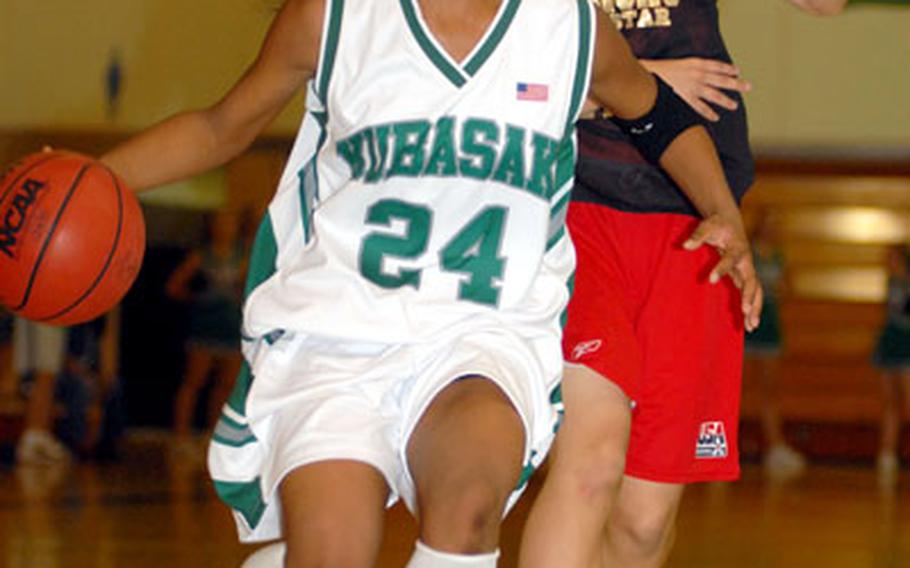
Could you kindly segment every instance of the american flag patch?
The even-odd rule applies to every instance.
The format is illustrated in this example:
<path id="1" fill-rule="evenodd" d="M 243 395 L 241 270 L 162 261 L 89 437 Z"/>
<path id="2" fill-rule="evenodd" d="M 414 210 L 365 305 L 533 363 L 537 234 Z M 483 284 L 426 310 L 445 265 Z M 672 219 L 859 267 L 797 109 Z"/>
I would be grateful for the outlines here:
<path id="1" fill-rule="evenodd" d="M 522 82 L 516 84 L 516 92 L 517 100 L 532 101 L 539 101 L 543 102 L 548 100 L 548 85 L 532 83 L 520 83 Z"/>

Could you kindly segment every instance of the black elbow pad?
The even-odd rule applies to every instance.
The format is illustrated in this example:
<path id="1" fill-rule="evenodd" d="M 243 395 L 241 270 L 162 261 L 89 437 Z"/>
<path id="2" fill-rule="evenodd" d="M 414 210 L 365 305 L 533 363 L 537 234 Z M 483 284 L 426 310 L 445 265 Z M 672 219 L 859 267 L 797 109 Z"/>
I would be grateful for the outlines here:
<path id="1" fill-rule="evenodd" d="M 614 115 L 611 119 L 629 138 L 643 156 L 650 162 L 656 165 L 666 149 L 679 134 L 693 126 L 705 124 L 703 119 L 658 76 L 654 75 L 657 83 L 658 91 L 654 106 L 644 115 L 635 119 L 623 119 Z"/>

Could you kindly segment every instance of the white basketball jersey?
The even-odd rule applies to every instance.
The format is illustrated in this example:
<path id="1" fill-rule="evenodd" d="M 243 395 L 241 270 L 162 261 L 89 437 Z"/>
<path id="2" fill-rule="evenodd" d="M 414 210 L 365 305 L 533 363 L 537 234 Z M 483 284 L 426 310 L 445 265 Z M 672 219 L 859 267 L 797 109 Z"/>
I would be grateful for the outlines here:
<path id="1" fill-rule="evenodd" d="M 208 463 L 220 497 L 234 510 L 242 541 L 276 537 L 280 532 L 280 516 L 263 473 L 269 458 L 267 404 L 255 397 L 256 385 L 280 383 L 267 369 L 290 341 L 274 342 L 277 330 L 298 331 L 338 345 L 457 340 L 474 330 L 504 327 L 533 344 L 540 381 L 555 379 L 561 366 L 559 319 L 568 300 L 568 282 L 574 268 L 574 252 L 564 226 L 575 161 L 574 122 L 588 88 L 594 14 L 587 0 L 505 0 L 484 37 L 462 62 L 453 61 L 428 30 L 415 0 L 327 0 L 318 73 L 309 87 L 306 115 L 277 192 L 258 233 L 251 261 L 244 318 L 246 362 L 213 436 Z M 528 394 L 550 417 L 552 398 Z M 531 427 L 552 436 L 552 423 L 546 420 Z M 548 392 L 552 385 L 533 384 L 526 392 Z"/>
<path id="2" fill-rule="evenodd" d="M 553 322 L 568 300 L 567 282 L 574 267 L 574 254 L 564 226 L 575 160 L 574 122 L 587 91 L 593 36 L 593 12 L 586 0 L 505 0 L 483 38 L 461 62 L 452 60 L 424 22 L 416 0 L 329 0 L 318 72 L 309 87 L 306 116 L 280 184 L 256 241 L 245 313 L 245 335 L 258 338 L 280 329 L 362 340 L 409 342 L 473 318 L 495 318 L 509 324 Z"/>

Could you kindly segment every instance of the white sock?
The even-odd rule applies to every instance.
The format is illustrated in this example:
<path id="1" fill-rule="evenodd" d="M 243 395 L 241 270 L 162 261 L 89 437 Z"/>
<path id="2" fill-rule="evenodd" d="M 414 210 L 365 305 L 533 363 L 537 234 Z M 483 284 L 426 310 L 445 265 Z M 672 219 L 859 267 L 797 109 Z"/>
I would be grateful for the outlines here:
<path id="1" fill-rule="evenodd" d="M 405 568 L 495 568 L 500 554 L 499 550 L 489 553 L 465 555 L 446 553 L 435 550 L 417 540 L 414 553 Z"/>
<path id="2" fill-rule="evenodd" d="M 281 568 L 284 566 L 285 546 L 284 542 L 277 542 L 260 548 L 245 560 L 241 568 Z"/>

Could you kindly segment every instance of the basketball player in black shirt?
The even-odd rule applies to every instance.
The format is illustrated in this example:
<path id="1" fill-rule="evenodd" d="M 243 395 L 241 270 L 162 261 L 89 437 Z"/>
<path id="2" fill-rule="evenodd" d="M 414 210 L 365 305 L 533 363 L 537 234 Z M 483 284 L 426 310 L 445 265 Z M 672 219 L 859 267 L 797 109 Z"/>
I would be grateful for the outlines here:
<path id="1" fill-rule="evenodd" d="M 638 132 L 622 129 L 602 111 L 578 123 L 579 157 L 568 223 L 578 255 L 578 267 L 563 343 L 567 367 L 562 384 L 566 411 L 549 476 L 529 519 L 522 548 L 522 566 L 658 566 L 666 559 L 672 543 L 674 522 L 685 483 L 736 479 L 739 474 L 737 435 L 744 326 L 739 294 L 732 279 L 717 280 L 707 276 L 717 254 L 705 247 L 691 251 L 682 245 L 699 221 L 697 210 L 651 156 L 646 158 L 629 138 Z M 741 94 L 751 86 L 741 79 L 721 38 L 716 0 L 597 0 L 626 38 L 640 62 L 670 85 L 703 118 L 716 145 L 730 191 L 738 202 L 755 179 Z M 833 14 L 842 9 L 847 0 L 790 0 L 809 14 Z"/>

